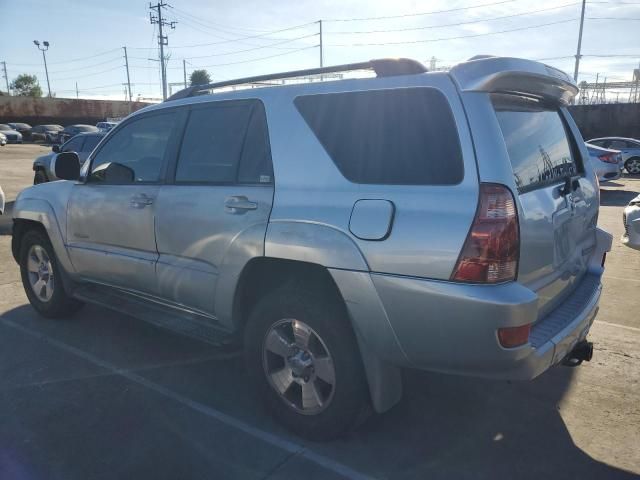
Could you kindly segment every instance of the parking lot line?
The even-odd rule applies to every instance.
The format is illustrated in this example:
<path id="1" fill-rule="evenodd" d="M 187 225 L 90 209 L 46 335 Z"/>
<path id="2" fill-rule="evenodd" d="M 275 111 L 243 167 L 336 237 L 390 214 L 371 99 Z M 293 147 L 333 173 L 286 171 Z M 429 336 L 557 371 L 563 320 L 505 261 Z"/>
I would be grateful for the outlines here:
<path id="1" fill-rule="evenodd" d="M 636 332 L 640 332 L 640 328 L 623 325 L 599 320 L 596 320 L 597 323 L 609 326 L 616 327 Z"/>
<path id="2" fill-rule="evenodd" d="M 130 370 L 122 369 L 89 353 L 43 334 L 25 327 L 7 319 L 0 318 L 2 324 L 35 338 L 39 339 L 59 349 L 76 356 L 107 370 L 113 374 L 121 376 L 128 380 L 145 387 L 163 396 L 171 399 L 191 409 L 218 421 L 226 425 L 237 429 L 264 442 L 293 454 L 291 457 L 303 457 L 319 466 L 344 477 L 359 480 L 372 480 L 373 478 L 320 454 L 313 452 L 304 446 L 263 430 L 254 427 L 242 421 L 213 408 L 188 398 L 165 387 L 142 377 Z"/>

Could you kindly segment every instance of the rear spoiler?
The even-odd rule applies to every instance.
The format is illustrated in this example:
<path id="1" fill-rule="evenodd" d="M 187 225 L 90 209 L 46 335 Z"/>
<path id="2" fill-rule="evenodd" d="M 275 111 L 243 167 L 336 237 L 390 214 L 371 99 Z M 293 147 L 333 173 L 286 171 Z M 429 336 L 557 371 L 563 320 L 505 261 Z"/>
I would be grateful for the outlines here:
<path id="1" fill-rule="evenodd" d="M 570 76 L 560 70 L 539 62 L 516 58 L 484 56 L 479 56 L 454 66 L 449 72 L 461 91 L 465 92 L 470 91 L 512 93 L 525 95 L 553 101 L 566 105 L 578 94 L 578 87 Z"/>

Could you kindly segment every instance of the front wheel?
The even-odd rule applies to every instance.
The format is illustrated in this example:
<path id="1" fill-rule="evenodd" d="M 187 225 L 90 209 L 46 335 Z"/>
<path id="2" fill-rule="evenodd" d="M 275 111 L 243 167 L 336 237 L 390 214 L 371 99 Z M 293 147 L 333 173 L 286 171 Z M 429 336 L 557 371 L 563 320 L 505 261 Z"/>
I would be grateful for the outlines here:
<path id="1" fill-rule="evenodd" d="M 37 170 L 34 176 L 34 185 L 36 185 L 47 182 L 48 180 L 45 173 L 41 170 Z"/>
<path id="2" fill-rule="evenodd" d="M 20 253 L 20 267 L 23 286 L 30 303 L 41 315 L 51 318 L 57 318 L 74 314 L 83 304 L 68 295 L 61 280 L 60 269 L 52 246 L 48 238 L 43 232 L 34 229 L 26 232 L 22 238 Z"/>
<path id="3" fill-rule="evenodd" d="M 269 293 L 258 302 L 250 316 L 245 332 L 245 343 L 247 366 L 251 377 L 272 414 L 289 429 L 301 436 L 315 440 L 325 440 L 337 437 L 354 427 L 367 407 L 368 390 L 358 346 L 344 308 L 337 302 L 304 290 L 289 288 Z"/>
<path id="4" fill-rule="evenodd" d="M 629 174 L 640 174 L 640 157 L 633 157 L 628 159 L 625 163 L 625 168 Z"/>

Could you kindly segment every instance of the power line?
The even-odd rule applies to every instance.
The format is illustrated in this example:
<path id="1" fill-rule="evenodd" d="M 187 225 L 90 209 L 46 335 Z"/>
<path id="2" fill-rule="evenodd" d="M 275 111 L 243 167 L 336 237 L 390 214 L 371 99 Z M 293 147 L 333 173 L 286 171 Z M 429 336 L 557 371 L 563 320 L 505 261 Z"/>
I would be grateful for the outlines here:
<path id="1" fill-rule="evenodd" d="M 513 32 L 544 27 L 554 25 L 567 23 L 576 21 L 578 19 L 572 18 L 558 21 L 510 29 L 490 32 L 466 35 L 447 37 L 443 37 L 432 39 L 417 40 L 409 41 L 382 42 L 360 43 L 331 44 L 330 46 L 339 47 L 347 47 L 351 46 L 355 47 L 366 46 L 378 46 L 393 45 L 412 44 L 427 43 L 450 40 L 481 37 Z"/>
<path id="2" fill-rule="evenodd" d="M 119 48 L 116 48 L 87 56 L 63 61 L 53 62 L 49 62 L 49 64 L 54 65 L 59 64 L 63 64 L 95 58 L 95 57 L 105 55 L 115 51 L 119 51 Z M 20 63 L 12 63 L 12 65 L 21 66 L 38 66 L 41 64 L 26 63 L 28 64 Z"/>
<path id="3" fill-rule="evenodd" d="M 296 50 L 284 52 L 268 56 L 245 60 L 232 62 L 215 64 L 209 65 L 192 65 L 196 68 L 208 68 L 226 66 L 247 63 L 255 62 L 287 55 L 311 49 L 318 48 L 319 44 L 306 47 L 300 48 Z"/>
<path id="4" fill-rule="evenodd" d="M 339 19 L 329 19 L 323 21 L 332 22 L 342 22 L 365 21 L 373 20 L 390 19 L 410 17 L 448 13 L 479 8 L 516 2 L 521 0 L 501 0 L 501 1 L 476 5 L 465 7 L 461 7 L 449 9 L 424 12 L 392 15 L 385 16 Z"/>
<path id="5" fill-rule="evenodd" d="M 415 27 L 392 29 L 385 29 L 361 31 L 331 31 L 326 33 L 333 34 L 366 34 L 377 33 L 398 32 L 413 31 L 466 25 L 480 23 L 502 19 L 519 17 L 539 13 L 566 8 L 572 6 L 580 5 L 579 1 L 559 6 L 530 11 L 514 14 L 500 16 L 474 20 L 445 24 L 423 26 L 421 27 Z"/>
<path id="6" fill-rule="evenodd" d="M 80 75 L 68 76 L 70 77 L 54 78 L 58 81 L 66 80 L 70 80 L 92 76 L 98 75 L 112 71 L 123 67 L 123 65 L 117 65 L 117 66 L 104 70 L 92 73 Z"/>
<path id="7" fill-rule="evenodd" d="M 299 25 L 283 29 L 277 30 L 264 34 L 241 37 L 234 39 L 229 39 L 216 42 L 204 43 L 205 44 L 182 45 L 174 46 L 171 48 L 192 48 L 196 47 L 217 45 L 236 42 L 242 40 L 257 38 L 264 38 L 271 34 L 298 29 L 304 26 L 316 25 L 316 22 L 310 22 L 308 23 Z M 274 40 L 276 39 L 270 38 L 266 38 L 270 40 Z M 276 40 L 282 40 L 281 38 Z M 514 1 L 516 0 L 509 0 Z"/>
<path id="8" fill-rule="evenodd" d="M 219 56 L 224 56 L 247 52 L 261 49 L 270 48 L 274 45 L 278 45 L 288 43 L 318 36 L 318 33 L 311 34 L 291 39 L 285 40 L 272 45 L 268 45 L 253 47 L 248 49 L 238 50 L 227 52 L 215 54 L 199 56 L 185 57 L 190 60 L 201 58 L 207 58 Z M 300 47 L 295 47 L 290 50 L 296 50 Z"/>

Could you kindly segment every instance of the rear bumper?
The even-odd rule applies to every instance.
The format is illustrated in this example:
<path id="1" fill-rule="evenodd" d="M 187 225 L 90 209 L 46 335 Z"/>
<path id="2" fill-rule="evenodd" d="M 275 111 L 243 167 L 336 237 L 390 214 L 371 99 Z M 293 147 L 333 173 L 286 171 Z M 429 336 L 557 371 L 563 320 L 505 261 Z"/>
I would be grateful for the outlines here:
<path id="1" fill-rule="evenodd" d="M 366 282 L 349 286 L 348 273 L 341 272 L 335 280 L 343 294 L 356 329 L 363 340 L 385 360 L 395 365 L 449 373 L 501 379 L 522 380 L 534 378 L 562 360 L 577 342 L 585 338 L 596 316 L 601 292 L 602 255 L 611 248 L 611 236 L 599 230 L 597 246 L 594 250 L 589 268 L 572 294 L 550 314 L 536 322 L 538 297 L 533 291 L 516 282 L 499 285 L 473 285 L 378 274 L 370 274 L 370 280 L 376 292 L 365 292 Z M 497 336 L 497 328 L 534 324 L 528 344 L 507 350 L 500 345 Z"/>
<path id="2" fill-rule="evenodd" d="M 622 166 L 618 164 L 610 164 L 605 162 L 597 161 L 599 162 L 596 173 L 600 182 L 615 180 L 620 178 L 622 173 Z"/>

